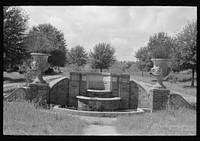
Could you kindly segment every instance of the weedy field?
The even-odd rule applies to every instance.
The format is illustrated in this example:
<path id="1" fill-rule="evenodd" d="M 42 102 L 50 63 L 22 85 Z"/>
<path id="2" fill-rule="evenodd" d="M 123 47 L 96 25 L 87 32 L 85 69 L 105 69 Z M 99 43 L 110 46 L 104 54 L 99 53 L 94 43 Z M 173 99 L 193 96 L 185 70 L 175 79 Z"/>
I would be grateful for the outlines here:
<path id="1" fill-rule="evenodd" d="M 126 116 L 121 117 L 117 118 L 117 119 L 114 124 L 116 126 L 117 130 L 120 134 L 129 135 L 196 135 L 196 111 L 182 108 L 178 110 L 173 110 L 159 111 L 152 113 L 145 113 L 140 115 Z"/>
<path id="2" fill-rule="evenodd" d="M 6 135 L 77 135 L 82 134 L 82 129 L 84 128 L 85 124 L 85 123 L 78 118 L 66 115 L 64 115 L 58 114 L 51 110 L 40 109 L 36 109 L 32 103 L 26 102 L 5 102 L 4 100 L 3 107 L 3 134 Z"/>

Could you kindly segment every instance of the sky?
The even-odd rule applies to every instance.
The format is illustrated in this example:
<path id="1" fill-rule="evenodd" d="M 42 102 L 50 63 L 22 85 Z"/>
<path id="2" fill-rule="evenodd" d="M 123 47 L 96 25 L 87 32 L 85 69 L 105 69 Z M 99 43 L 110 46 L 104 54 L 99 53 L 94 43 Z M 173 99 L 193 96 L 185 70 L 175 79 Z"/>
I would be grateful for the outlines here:
<path id="1" fill-rule="evenodd" d="M 109 43 L 115 48 L 116 52 L 116 57 L 118 61 L 136 61 L 136 58 L 134 56 L 135 52 L 140 48 L 148 44 L 149 38 L 155 34 L 159 32 L 164 32 L 172 36 L 174 35 L 184 27 L 187 23 L 197 19 L 197 7 L 170 6 L 22 6 L 30 18 L 29 23 L 29 27 L 36 26 L 40 24 L 50 23 L 59 30 L 63 31 L 66 41 L 68 50 L 75 46 L 80 45 L 84 47 L 87 52 L 92 51 L 94 46 L 99 43 Z"/>

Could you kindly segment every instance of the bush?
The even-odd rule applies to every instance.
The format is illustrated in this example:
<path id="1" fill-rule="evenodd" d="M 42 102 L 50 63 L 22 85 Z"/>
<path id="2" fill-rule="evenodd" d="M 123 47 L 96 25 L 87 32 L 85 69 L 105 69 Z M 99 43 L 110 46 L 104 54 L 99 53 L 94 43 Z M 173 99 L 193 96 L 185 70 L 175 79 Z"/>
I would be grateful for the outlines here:
<path id="1" fill-rule="evenodd" d="M 167 78 L 165 80 L 172 83 L 176 83 L 178 81 L 178 77 L 174 74 L 169 74 Z"/>
<path id="2" fill-rule="evenodd" d="M 48 68 L 45 72 L 44 70 L 44 74 L 47 74 L 45 75 L 49 74 L 53 74 L 54 73 L 54 69 L 52 68 Z"/>

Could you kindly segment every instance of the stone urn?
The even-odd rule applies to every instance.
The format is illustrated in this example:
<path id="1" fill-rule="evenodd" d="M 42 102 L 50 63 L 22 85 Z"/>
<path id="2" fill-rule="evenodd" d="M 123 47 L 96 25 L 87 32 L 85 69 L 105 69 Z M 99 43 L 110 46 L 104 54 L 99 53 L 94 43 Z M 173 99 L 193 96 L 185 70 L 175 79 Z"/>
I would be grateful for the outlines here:
<path id="1" fill-rule="evenodd" d="M 167 76 L 168 76 L 168 75 L 170 71 L 170 67 L 169 69 L 168 64 L 169 60 L 167 59 L 154 58 L 150 59 L 152 60 L 154 65 L 152 69 L 151 70 L 152 74 L 156 77 L 157 81 L 157 82 L 153 87 L 153 89 L 166 89 L 166 88 L 163 84 L 163 78 Z"/>
<path id="2" fill-rule="evenodd" d="M 38 71 L 37 76 L 37 77 L 39 81 L 35 81 L 32 83 L 46 83 L 46 82 L 43 78 L 43 72 L 49 68 L 49 64 L 47 63 L 48 59 L 48 58 L 50 55 L 51 54 L 39 53 L 31 53 L 31 55 L 33 58 L 33 62 L 31 64 L 31 68 L 34 70 Z"/>

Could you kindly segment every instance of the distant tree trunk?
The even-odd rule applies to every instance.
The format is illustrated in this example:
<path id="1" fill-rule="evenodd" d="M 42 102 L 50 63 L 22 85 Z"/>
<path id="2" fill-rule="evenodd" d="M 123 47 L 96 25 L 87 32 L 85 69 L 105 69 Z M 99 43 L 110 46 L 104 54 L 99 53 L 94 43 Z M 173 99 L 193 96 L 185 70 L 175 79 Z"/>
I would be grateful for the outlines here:
<path id="1" fill-rule="evenodd" d="M 100 72 L 102 73 L 102 68 L 100 68 Z"/>
<path id="2" fill-rule="evenodd" d="M 195 68 L 193 66 L 192 71 L 192 76 L 191 87 L 194 87 L 194 76 Z"/>

